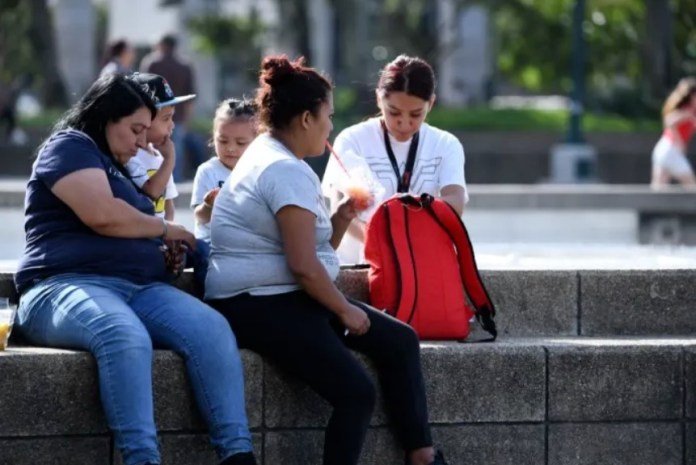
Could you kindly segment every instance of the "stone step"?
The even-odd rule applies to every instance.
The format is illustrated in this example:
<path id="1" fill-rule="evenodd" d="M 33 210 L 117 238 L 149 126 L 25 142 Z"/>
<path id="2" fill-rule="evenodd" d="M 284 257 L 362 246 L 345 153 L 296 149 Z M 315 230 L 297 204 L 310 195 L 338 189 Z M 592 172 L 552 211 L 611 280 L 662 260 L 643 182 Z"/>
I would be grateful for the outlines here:
<path id="1" fill-rule="evenodd" d="M 613 464 L 696 464 L 696 338 L 512 338 L 489 344 L 422 343 L 422 361 L 435 441 L 446 451 L 451 464 Z M 84 463 L 101 464 L 118 463 L 99 403 L 94 359 L 84 352 L 12 346 L 0 355 L 0 449 L 3 463 L 18 465 L 45 463 L 50 453 L 52 464 Z M 242 351 L 245 370 L 247 410 L 256 445 L 264 464 L 320 464 L 324 425 L 330 412 L 326 403 L 310 390 L 252 352 Z M 169 351 L 156 351 L 153 370 L 157 425 L 161 434 L 164 463 L 214 465 L 216 461 L 205 437 L 205 429 L 193 403 L 180 358 Z M 375 465 L 403 464 L 380 398 L 376 409 L 361 463 Z M 371 365 L 359 356 L 373 374 Z"/>
<path id="2" fill-rule="evenodd" d="M 696 306 L 696 270 L 590 270 L 568 271 L 504 270 L 483 270 L 481 274 L 498 312 L 497 321 L 500 335 L 514 337 L 547 336 L 581 336 L 646 335 L 671 336 L 696 334 L 696 319 L 691 316 Z M 341 272 L 338 285 L 346 294 L 368 302 L 366 270 L 345 268 Z M 11 273 L 0 274 L 0 296 L 10 296 L 16 300 Z M 177 284 L 184 289 L 191 291 L 191 275 L 187 272 Z"/>

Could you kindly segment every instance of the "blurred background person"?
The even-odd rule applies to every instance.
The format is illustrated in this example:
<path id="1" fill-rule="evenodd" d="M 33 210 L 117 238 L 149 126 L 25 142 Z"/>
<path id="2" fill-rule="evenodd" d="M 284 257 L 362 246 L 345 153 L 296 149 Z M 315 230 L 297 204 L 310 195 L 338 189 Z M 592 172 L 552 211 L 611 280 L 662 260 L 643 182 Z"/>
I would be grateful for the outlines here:
<path id="1" fill-rule="evenodd" d="M 27 138 L 26 134 L 18 125 L 17 108 L 19 99 L 22 94 L 31 84 L 34 78 L 29 74 L 25 73 L 16 77 L 9 86 L 4 87 L 0 85 L 0 126 L 4 125 L 3 135 L 0 139 L 16 145 L 23 145 L 27 143 Z"/>
<path id="2" fill-rule="evenodd" d="M 135 51 L 132 45 L 126 39 L 117 39 L 107 45 L 102 62 L 102 66 L 99 77 L 112 73 L 130 74 L 133 70 L 132 68 L 136 57 Z"/>
<path id="3" fill-rule="evenodd" d="M 662 112 L 664 130 L 652 153 L 652 188 L 659 188 L 668 185 L 674 180 L 685 186 L 696 186 L 696 178 L 687 157 L 687 147 L 696 130 L 696 78 L 683 78 L 665 101 Z"/>
<path id="4" fill-rule="evenodd" d="M 166 34 L 158 43 L 154 50 L 143 58 L 140 65 L 140 72 L 157 74 L 164 77 L 170 85 L 175 95 L 184 95 L 195 94 L 195 85 L 193 69 L 177 55 L 177 49 L 178 41 L 174 35 Z M 199 141 L 195 135 L 189 133 L 188 126 L 193 115 L 193 102 L 188 102 L 181 105 L 174 116 L 175 127 L 172 137 L 176 150 L 176 162 L 174 172 L 174 178 L 177 182 L 182 180 L 187 166 L 187 151 L 194 156 L 194 163 L 196 167 L 206 160 L 204 144 Z"/>

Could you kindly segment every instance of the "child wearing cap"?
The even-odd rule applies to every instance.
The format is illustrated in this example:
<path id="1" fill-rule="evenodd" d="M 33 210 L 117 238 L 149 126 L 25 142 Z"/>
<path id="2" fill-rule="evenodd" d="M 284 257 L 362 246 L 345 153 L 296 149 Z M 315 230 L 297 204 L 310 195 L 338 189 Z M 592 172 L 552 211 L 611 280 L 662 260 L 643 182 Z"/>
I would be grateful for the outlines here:
<path id="1" fill-rule="evenodd" d="M 155 214 L 168 220 L 173 220 L 174 214 L 174 207 L 173 200 L 178 194 L 172 175 L 175 164 L 175 149 L 171 137 L 174 127 L 173 116 L 175 112 L 174 105 L 193 99 L 196 95 L 191 95 L 176 97 L 165 79 L 158 75 L 146 73 L 135 73 L 129 77 L 141 86 L 151 98 L 158 110 L 157 114 L 147 132 L 147 148 L 138 150 L 137 154 L 125 165 L 132 180 L 146 195 L 152 199 L 155 206 Z"/>
<path id="2" fill-rule="evenodd" d="M 172 177 L 176 158 L 175 147 L 171 137 L 175 124 L 173 120 L 175 105 L 193 99 L 196 95 L 175 96 L 166 79 L 159 75 L 147 73 L 135 73 L 128 77 L 139 84 L 153 101 L 158 111 L 147 131 L 147 147 L 139 150 L 126 164 L 126 168 L 133 182 L 149 197 L 153 200 L 156 215 L 171 221 L 174 217 L 175 208 L 173 200 L 179 195 Z M 193 267 L 196 281 L 202 287 L 207 269 L 209 248 L 206 242 L 197 241 L 197 251 L 187 251 L 186 262 L 187 266 Z"/>

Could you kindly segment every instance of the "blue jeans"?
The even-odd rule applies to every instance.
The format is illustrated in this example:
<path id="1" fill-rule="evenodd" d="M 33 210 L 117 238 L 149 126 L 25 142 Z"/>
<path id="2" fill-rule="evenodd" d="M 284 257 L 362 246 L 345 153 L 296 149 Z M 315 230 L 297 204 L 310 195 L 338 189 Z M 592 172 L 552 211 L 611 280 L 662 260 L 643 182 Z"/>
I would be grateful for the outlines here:
<path id="1" fill-rule="evenodd" d="M 221 459 L 242 452 L 251 452 L 252 444 L 245 412 L 243 370 L 235 338 L 226 319 L 196 298 L 168 284 L 160 283 L 137 285 L 124 279 L 95 275 L 61 274 L 40 282 L 21 295 L 16 323 L 20 332 L 32 343 L 46 346 L 87 350 L 93 354 L 97 362 L 101 398 L 107 421 L 126 465 L 159 464 L 160 460 L 153 410 L 152 379 L 152 361 L 153 345 L 174 351 L 183 357 L 197 405 L 210 430 L 211 441 Z"/>

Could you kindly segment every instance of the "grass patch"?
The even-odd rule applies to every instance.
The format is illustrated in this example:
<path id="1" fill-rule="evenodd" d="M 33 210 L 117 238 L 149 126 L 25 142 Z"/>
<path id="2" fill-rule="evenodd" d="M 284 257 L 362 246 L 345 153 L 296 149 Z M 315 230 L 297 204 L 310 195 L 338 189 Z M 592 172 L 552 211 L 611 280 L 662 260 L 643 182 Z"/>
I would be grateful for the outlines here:
<path id="1" fill-rule="evenodd" d="M 63 109 L 51 108 L 42 110 L 38 115 L 30 117 L 19 117 L 19 126 L 24 128 L 37 129 L 48 129 L 53 127 L 63 114 L 66 111 Z"/>
<path id="2" fill-rule="evenodd" d="M 569 116 L 566 111 L 558 110 L 510 109 L 492 109 L 483 107 L 454 109 L 435 107 L 428 117 L 429 123 L 440 128 L 452 131 L 463 130 L 502 131 L 544 131 L 561 133 L 567 131 L 569 120 Z M 659 119 L 649 120 L 629 119 L 621 116 L 586 113 L 583 117 L 583 131 L 588 132 L 658 132 L 662 129 Z"/>

